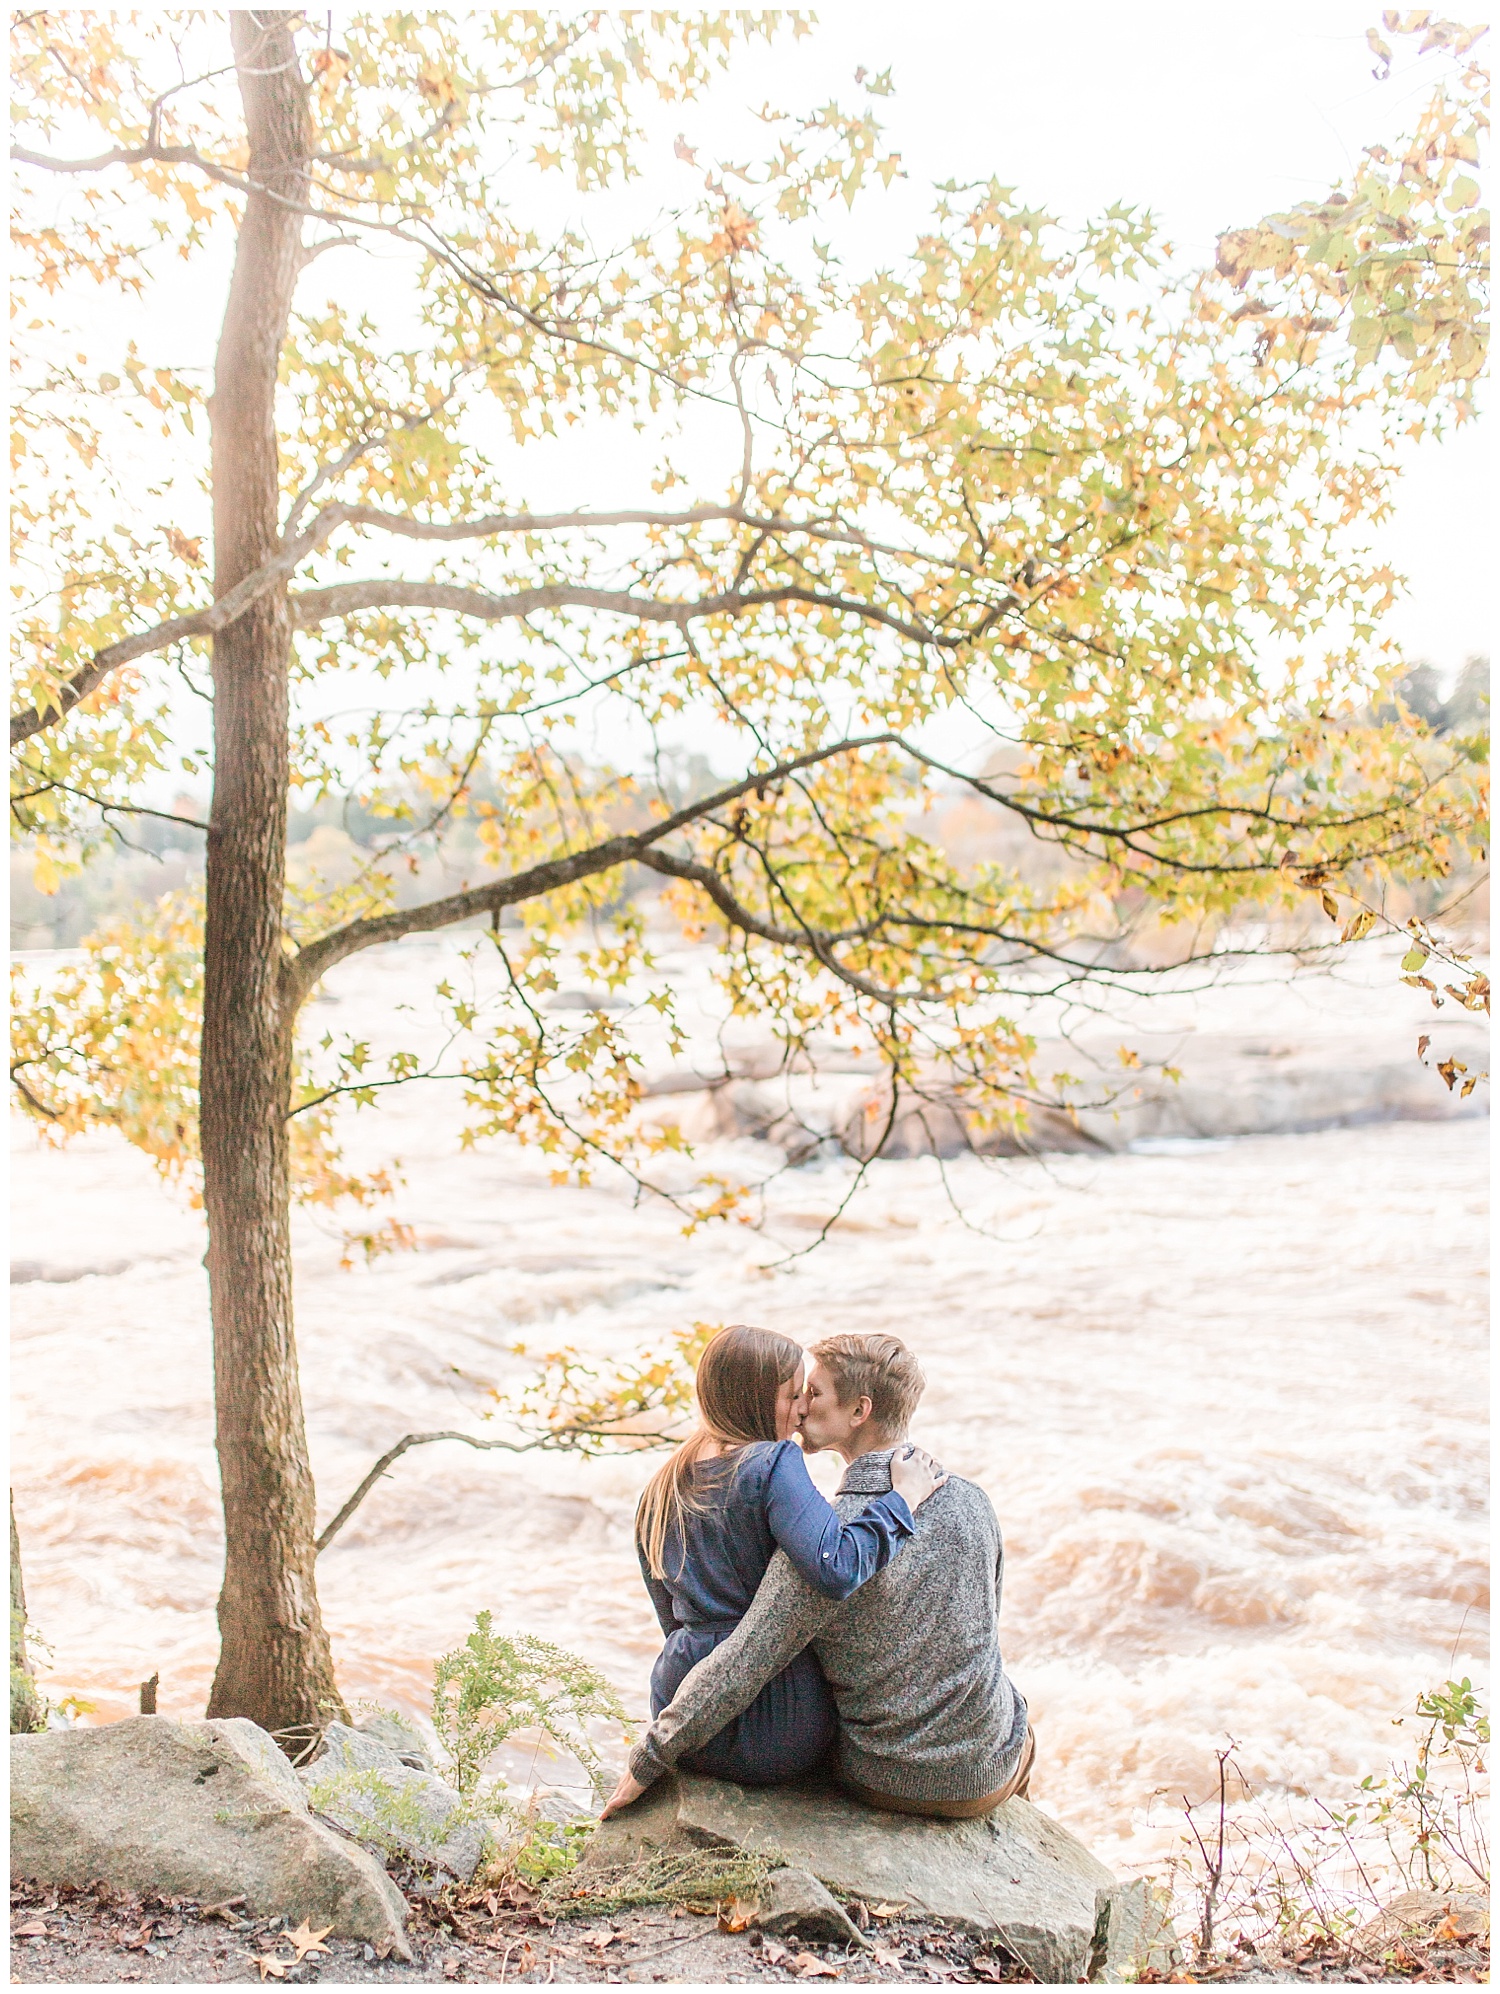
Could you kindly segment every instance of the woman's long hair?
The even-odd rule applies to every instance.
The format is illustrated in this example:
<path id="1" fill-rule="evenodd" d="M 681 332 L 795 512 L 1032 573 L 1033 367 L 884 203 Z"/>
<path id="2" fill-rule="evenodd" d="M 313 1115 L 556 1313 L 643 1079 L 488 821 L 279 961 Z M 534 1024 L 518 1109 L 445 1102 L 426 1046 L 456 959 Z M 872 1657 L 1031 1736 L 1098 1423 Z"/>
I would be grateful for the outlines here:
<path id="1" fill-rule="evenodd" d="M 756 1327 L 735 1324 L 719 1332 L 705 1347 L 696 1372 L 695 1391 L 699 1414 L 698 1426 L 650 1481 L 642 1495 L 636 1516 L 636 1537 L 653 1577 L 666 1579 L 665 1556 L 668 1537 L 676 1532 L 685 1554 L 685 1526 L 688 1513 L 701 1511 L 706 1505 L 693 1487 L 693 1469 L 716 1445 L 738 1449 L 758 1441 L 776 1441 L 776 1399 L 781 1386 L 796 1373 L 805 1356 L 801 1347 L 788 1337 Z"/>

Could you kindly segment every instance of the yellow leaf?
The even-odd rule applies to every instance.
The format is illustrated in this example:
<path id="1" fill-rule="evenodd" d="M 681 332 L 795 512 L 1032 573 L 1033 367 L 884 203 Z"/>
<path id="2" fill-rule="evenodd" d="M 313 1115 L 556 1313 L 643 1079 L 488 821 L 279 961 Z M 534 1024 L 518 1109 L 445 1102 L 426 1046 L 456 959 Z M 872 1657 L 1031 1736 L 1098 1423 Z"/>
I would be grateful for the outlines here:
<path id="1" fill-rule="evenodd" d="M 321 1952 L 325 1953 L 330 1950 L 322 1942 L 332 1930 L 331 1925 L 314 1932 L 310 1929 L 309 1920 L 305 1916 L 298 1930 L 285 1934 L 288 1941 L 296 1950 L 299 1962 L 305 1955 Z"/>

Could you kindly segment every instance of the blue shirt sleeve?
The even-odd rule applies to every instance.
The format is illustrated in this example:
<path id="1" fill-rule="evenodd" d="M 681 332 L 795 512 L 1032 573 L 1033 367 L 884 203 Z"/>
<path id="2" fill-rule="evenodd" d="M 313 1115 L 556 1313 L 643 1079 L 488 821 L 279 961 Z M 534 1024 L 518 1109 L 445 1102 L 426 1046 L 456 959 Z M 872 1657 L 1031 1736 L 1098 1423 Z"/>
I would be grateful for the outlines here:
<path id="1" fill-rule="evenodd" d="M 811 1481 L 801 1449 L 791 1441 L 780 1444 L 766 1484 L 766 1515 L 772 1534 L 802 1577 L 826 1597 L 843 1601 L 888 1564 L 915 1526 L 905 1499 L 893 1490 L 873 1498 L 847 1525 Z"/>

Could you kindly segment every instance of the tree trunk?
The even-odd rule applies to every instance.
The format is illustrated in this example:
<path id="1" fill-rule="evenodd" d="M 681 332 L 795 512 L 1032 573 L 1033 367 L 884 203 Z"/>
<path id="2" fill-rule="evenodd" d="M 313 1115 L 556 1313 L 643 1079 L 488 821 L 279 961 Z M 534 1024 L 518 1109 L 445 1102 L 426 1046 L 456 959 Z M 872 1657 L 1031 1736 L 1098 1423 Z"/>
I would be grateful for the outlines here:
<path id="1" fill-rule="evenodd" d="M 10 1501 L 10 1729 L 12 1733 L 31 1733 L 44 1728 L 44 1711 L 31 1674 L 26 1644 L 27 1615 L 20 1549 L 12 1495 Z"/>
<path id="2" fill-rule="evenodd" d="M 293 1323 L 287 1128 L 294 1015 L 281 986 L 291 628 L 284 587 L 268 594 L 214 639 L 214 793 L 207 853 L 201 1130 L 214 1346 L 217 1439 L 226 1533 L 225 1573 L 218 1611 L 222 1645 L 208 1715 L 248 1717 L 271 1731 L 344 1715 L 315 1591 L 314 1492 L 307 1452 Z M 302 217 L 289 203 L 306 201 L 310 123 L 292 33 L 299 14 L 234 12 L 229 19 L 247 126 L 250 177 L 260 189 L 247 197 L 217 357 L 211 417 L 216 596 L 277 551 L 280 494 L 275 401 L 278 362 L 300 263 Z"/>

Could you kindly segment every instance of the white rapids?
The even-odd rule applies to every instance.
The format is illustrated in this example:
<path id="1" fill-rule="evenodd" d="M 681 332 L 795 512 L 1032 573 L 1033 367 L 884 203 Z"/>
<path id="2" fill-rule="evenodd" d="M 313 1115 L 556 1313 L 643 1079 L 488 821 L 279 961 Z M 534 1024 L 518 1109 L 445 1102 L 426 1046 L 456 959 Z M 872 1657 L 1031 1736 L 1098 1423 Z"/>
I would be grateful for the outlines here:
<path id="1" fill-rule="evenodd" d="M 420 1249 L 342 1272 L 336 1227 L 296 1220 L 298 1334 L 322 1523 L 386 1446 L 411 1429 L 483 1427 L 488 1388 L 529 1374 L 513 1345 L 631 1352 L 695 1321 L 757 1320 L 808 1341 L 837 1329 L 894 1331 L 915 1346 L 930 1380 L 916 1435 L 991 1494 L 1008 1541 L 1001 1646 L 1039 1727 L 1034 1797 L 1126 1867 L 1159 1854 L 1182 1796 L 1206 1797 L 1217 1747 L 1231 1737 L 1252 1784 L 1287 1794 L 1330 1793 L 1383 1766 L 1401 1740 L 1391 1724 L 1423 1689 L 1482 1666 L 1487 1615 L 1484 1122 L 1417 1122 L 1040 1160 L 877 1163 L 841 1227 L 799 1258 L 849 1185 L 843 1161 L 786 1171 L 771 1188 L 768 1233 L 731 1225 L 684 1238 L 674 1212 L 604 1178 L 586 1190 L 553 1188 L 548 1160 L 500 1143 L 461 1152 L 454 1093 L 425 1082 L 350 1125 L 360 1155 L 399 1154 L 406 1178 L 393 1209 L 416 1228 Z M 201 1712 L 213 1668 L 220 1551 L 202 1219 L 121 1141 L 104 1134 L 52 1151 L 19 1125 L 14 1158 L 14 1487 L 31 1617 L 51 1651 L 41 1675 L 53 1702 L 71 1694 L 103 1722 L 133 1710 L 139 1681 L 159 1670 L 163 1713 Z M 479 1609 L 578 1650 L 606 1668 L 638 1710 L 658 1637 L 630 1546 L 633 1500 L 655 1456 L 588 1462 L 552 1455 L 479 1454 L 445 1442 L 402 1459 L 320 1562 L 320 1589 L 347 1697 L 423 1709 L 434 1657 L 460 1640 Z M 331 978 L 341 1025 L 372 1032 L 436 980 L 433 945 L 387 950 Z M 1262 991 L 1256 1002 L 1295 1032 L 1297 998 Z M 1388 992 L 1391 1042 L 1407 1047 L 1405 993 Z"/>

